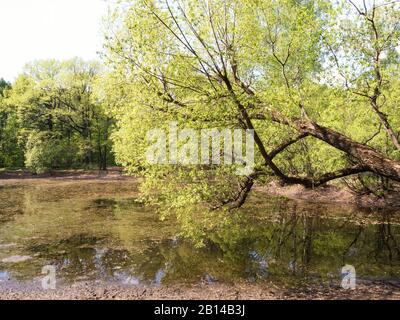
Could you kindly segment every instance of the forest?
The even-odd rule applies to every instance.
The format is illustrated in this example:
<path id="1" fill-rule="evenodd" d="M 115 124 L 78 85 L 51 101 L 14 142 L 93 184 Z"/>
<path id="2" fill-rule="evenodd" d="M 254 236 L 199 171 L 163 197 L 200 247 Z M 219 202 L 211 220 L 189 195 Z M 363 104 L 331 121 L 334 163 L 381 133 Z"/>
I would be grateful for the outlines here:
<path id="1" fill-rule="evenodd" d="M 11 168 L 25 167 L 35 173 L 41 173 L 54 169 L 88 167 L 95 166 L 105 171 L 108 161 L 112 162 L 110 142 L 108 137 L 112 126 L 113 121 L 111 117 L 105 115 L 105 111 L 100 101 L 96 100 L 93 95 L 93 89 L 101 67 L 97 62 L 85 62 L 79 59 L 74 59 L 69 61 L 38 61 L 26 66 L 26 71 L 12 85 L 2 79 L 0 83 L 1 87 L 0 132 L 1 139 L 0 156 L 0 167 Z"/>

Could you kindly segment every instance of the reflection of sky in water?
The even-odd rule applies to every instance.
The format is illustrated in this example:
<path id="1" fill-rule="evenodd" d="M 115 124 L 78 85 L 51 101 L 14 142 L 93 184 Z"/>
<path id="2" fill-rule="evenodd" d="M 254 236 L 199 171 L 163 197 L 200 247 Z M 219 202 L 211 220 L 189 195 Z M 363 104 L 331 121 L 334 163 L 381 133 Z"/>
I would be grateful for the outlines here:
<path id="1" fill-rule="evenodd" d="M 108 250 L 109 249 L 104 248 L 98 249 L 100 248 L 95 248 L 95 252 L 96 252 L 94 259 L 94 261 L 95 269 L 101 274 L 106 274 L 106 270 L 102 261 L 103 261 L 105 255 L 107 254 Z"/>
<path id="2" fill-rule="evenodd" d="M 165 274 L 165 273 L 164 269 L 161 269 L 156 272 L 154 279 L 138 279 L 140 278 L 134 276 L 135 272 L 133 271 L 119 271 L 114 272 L 113 277 L 115 281 L 123 283 L 123 284 L 135 286 L 142 285 L 156 285 L 158 286 L 162 284 L 162 279 L 164 278 Z"/>
<path id="3" fill-rule="evenodd" d="M 6 271 L 1 271 L 0 269 L 0 282 L 4 281 L 8 281 L 10 278 L 10 276 L 8 272 Z"/>
<path id="4" fill-rule="evenodd" d="M 218 282 L 218 280 L 216 278 L 209 274 L 206 274 L 203 278 L 203 279 L 206 283 L 210 284 Z"/>
<path id="5" fill-rule="evenodd" d="M 154 283 L 158 285 L 160 285 L 162 282 L 162 280 L 165 276 L 165 271 L 162 269 L 160 269 L 156 274 L 155 276 Z"/>
<path id="6" fill-rule="evenodd" d="M 251 261 L 251 266 L 247 267 L 245 273 L 247 274 L 248 280 L 252 281 L 253 282 L 258 280 L 259 279 L 263 279 L 268 277 L 268 264 L 267 260 L 263 256 L 263 255 L 255 251 L 250 251 L 249 254 Z"/>
<path id="7" fill-rule="evenodd" d="M 126 272 L 119 272 L 119 271 L 114 273 L 114 277 L 117 282 L 120 282 L 127 285 L 137 286 L 137 285 L 141 284 L 141 281 L 137 278 L 131 275 L 130 273 Z"/>

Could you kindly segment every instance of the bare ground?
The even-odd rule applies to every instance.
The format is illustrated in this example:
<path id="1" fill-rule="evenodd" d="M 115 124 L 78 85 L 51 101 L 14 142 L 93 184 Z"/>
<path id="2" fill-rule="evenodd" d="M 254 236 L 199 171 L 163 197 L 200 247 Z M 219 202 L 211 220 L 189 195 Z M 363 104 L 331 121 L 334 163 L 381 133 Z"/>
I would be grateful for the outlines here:
<path id="1" fill-rule="evenodd" d="M 110 167 L 107 171 L 93 170 L 86 170 L 82 169 L 78 170 L 56 170 L 48 173 L 40 174 L 33 174 L 28 171 L 24 170 L 7 171 L 0 171 L 0 183 L 14 183 L 21 180 L 23 181 L 30 180 L 95 180 L 93 179 L 102 180 L 119 180 L 132 179 L 132 177 L 123 174 L 123 169 L 119 167 Z"/>
<path id="2" fill-rule="evenodd" d="M 260 185 L 255 188 L 256 191 L 272 196 L 283 196 L 295 200 L 302 200 L 321 203 L 337 203 L 353 205 L 366 208 L 375 208 L 400 209 L 400 196 L 398 192 L 393 192 L 382 197 L 377 197 L 371 194 L 361 195 L 356 194 L 344 186 L 327 185 L 316 189 L 307 189 L 300 185 L 296 185 L 282 186 L 278 181 L 273 181 L 266 185 Z"/>
<path id="3" fill-rule="evenodd" d="M 316 286 L 304 287 L 298 290 L 278 288 L 272 284 L 235 284 L 231 285 L 223 284 L 201 284 L 192 286 L 152 287 L 146 287 L 122 285 L 97 282 L 83 282 L 64 287 L 56 290 L 44 290 L 39 287 L 26 286 L 20 285 L 16 288 L 4 285 L 0 287 L 0 300 L 7 300 L 312 300 L 396 300 L 400 300 L 400 284 L 378 283 L 364 283 L 358 284 L 356 290 L 345 290 L 337 286 L 323 287 Z"/>

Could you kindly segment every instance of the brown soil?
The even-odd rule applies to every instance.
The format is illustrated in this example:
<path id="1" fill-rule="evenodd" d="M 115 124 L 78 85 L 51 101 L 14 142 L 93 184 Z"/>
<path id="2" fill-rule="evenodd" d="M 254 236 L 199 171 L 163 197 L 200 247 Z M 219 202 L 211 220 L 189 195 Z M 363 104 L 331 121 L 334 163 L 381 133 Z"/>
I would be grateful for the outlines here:
<path id="1" fill-rule="evenodd" d="M 142 287 L 94 282 L 78 283 L 55 290 L 43 290 L 38 286 L 18 286 L 18 289 L 4 285 L 0 287 L 0 300 L 7 300 L 120 300 L 312 300 L 358 300 L 362 299 L 375 300 L 400 300 L 400 288 L 399 284 L 377 283 L 366 283 L 358 284 L 356 290 L 345 290 L 339 287 L 308 287 L 297 290 L 281 289 L 271 284 L 236 284 L 232 285 L 220 284 L 201 284 L 188 287 L 179 286 L 169 287 Z"/>
<path id="2" fill-rule="evenodd" d="M 110 167 L 107 171 L 93 170 L 86 170 L 82 169 L 78 170 L 56 170 L 48 173 L 40 174 L 34 174 L 30 172 L 25 170 L 9 171 L 0 171 L 0 180 L 25 180 L 48 179 L 70 179 L 74 180 L 77 179 L 81 180 L 88 179 L 126 179 L 130 177 L 123 175 L 123 169 L 119 167 Z"/>
<path id="3" fill-rule="evenodd" d="M 400 196 L 398 192 L 393 192 L 382 197 L 377 197 L 371 194 L 365 195 L 359 195 L 354 193 L 344 186 L 327 185 L 316 189 L 307 189 L 300 185 L 296 185 L 282 186 L 278 181 L 273 181 L 267 185 L 257 186 L 255 190 L 262 193 L 273 196 L 283 196 L 289 198 L 289 199 L 309 201 L 321 203 L 337 203 L 353 205 L 357 205 L 358 207 L 373 208 L 385 208 L 389 209 L 391 208 L 396 209 L 400 208 Z"/>
<path id="4" fill-rule="evenodd" d="M 66 170 L 54 171 L 50 173 L 35 175 L 26 171 L 12 171 L 0 172 L 0 186 L 13 185 L 36 184 L 59 183 L 57 182 L 68 183 L 73 183 L 81 181 L 85 181 L 85 183 L 98 183 L 110 181 L 127 181 L 138 180 L 136 177 L 125 175 L 121 168 L 115 167 L 106 171 L 92 170 Z"/>

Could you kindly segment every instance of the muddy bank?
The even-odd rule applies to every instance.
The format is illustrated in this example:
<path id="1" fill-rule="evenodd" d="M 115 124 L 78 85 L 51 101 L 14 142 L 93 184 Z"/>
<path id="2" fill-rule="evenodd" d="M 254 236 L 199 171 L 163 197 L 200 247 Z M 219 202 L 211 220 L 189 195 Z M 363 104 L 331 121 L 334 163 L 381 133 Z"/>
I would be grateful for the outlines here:
<path id="1" fill-rule="evenodd" d="M 0 186 L 13 185 L 24 185 L 28 184 L 30 185 L 52 183 L 66 183 L 71 182 L 78 183 L 81 181 L 86 183 L 95 182 L 103 183 L 109 181 L 135 181 L 139 180 L 135 177 L 124 174 L 123 169 L 118 167 L 114 167 L 106 171 L 94 170 L 66 170 L 54 171 L 50 173 L 38 174 L 33 174 L 27 171 L 22 170 L 16 171 L 0 171 Z"/>
<path id="2" fill-rule="evenodd" d="M 342 186 L 328 185 L 320 187 L 316 189 L 307 189 L 300 185 L 291 185 L 285 186 L 276 181 L 273 181 L 266 185 L 259 185 L 255 187 L 255 191 L 271 196 L 281 196 L 296 200 L 301 200 L 319 203 L 333 203 L 353 205 L 363 208 L 400 209 L 400 192 L 393 192 L 382 197 L 378 197 L 372 194 L 360 195 L 356 194 L 346 187 Z"/>
<path id="3" fill-rule="evenodd" d="M 34 174 L 26 170 L 0 170 L 0 180 L 22 180 L 45 179 L 108 179 L 125 179 L 129 177 L 123 174 L 123 168 L 117 167 L 111 167 L 104 171 L 98 170 L 87 170 L 83 169 L 75 170 L 55 170 L 51 172 L 40 174 Z"/>
<path id="4" fill-rule="evenodd" d="M 325 287 L 309 286 L 298 289 L 283 289 L 270 284 L 236 284 L 232 285 L 220 284 L 201 284 L 189 287 L 176 286 L 172 287 L 142 287 L 94 282 L 84 282 L 75 284 L 55 290 L 49 290 L 45 291 L 40 288 L 31 286 L 20 286 L 16 288 L 12 286 L 2 285 L 0 289 L 0 299 L 5 300 L 116 300 L 285 300 L 289 299 L 294 300 L 336 300 L 361 299 L 376 300 L 381 299 L 400 300 L 400 285 L 385 283 L 358 283 L 356 290 L 345 290 L 337 286 Z"/>
<path id="5" fill-rule="evenodd" d="M 27 170 L 22 169 L 20 170 L 0 170 L 0 179 L 5 180 L 36 179 L 52 178 L 61 177 L 76 177 L 83 176 L 89 174 L 93 176 L 99 176 L 101 171 L 83 170 L 63 170 L 51 172 L 40 174 L 34 174 Z"/>

